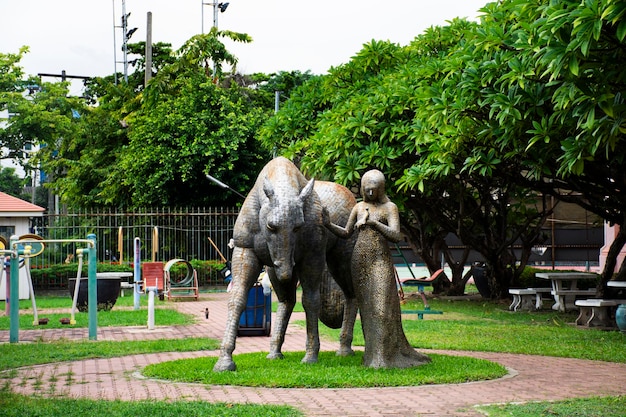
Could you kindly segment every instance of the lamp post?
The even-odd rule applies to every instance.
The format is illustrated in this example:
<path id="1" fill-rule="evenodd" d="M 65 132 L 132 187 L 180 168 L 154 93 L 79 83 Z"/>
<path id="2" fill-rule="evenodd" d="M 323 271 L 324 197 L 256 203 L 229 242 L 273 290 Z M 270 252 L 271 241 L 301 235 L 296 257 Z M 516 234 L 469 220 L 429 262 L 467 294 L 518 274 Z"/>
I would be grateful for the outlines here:
<path id="1" fill-rule="evenodd" d="M 220 2 L 206 3 L 202 0 L 202 34 L 204 34 L 204 5 L 212 5 L 213 9 L 213 26 L 217 31 L 218 23 L 218 9 L 221 13 L 225 12 L 229 4 L 228 2 Z M 216 64 L 215 59 L 213 59 L 214 63 L 213 64 L 213 74 L 212 72 L 214 83 L 217 79 L 217 75 Z"/>
<path id="2" fill-rule="evenodd" d="M 202 16 L 201 14 L 202 22 L 202 34 L 204 34 L 204 5 L 211 5 L 213 8 L 213 27 L 218 28 L 218 11 L 224 14 L 229 4 L 228 2 L 215 2 L 211 3 L 202 1 Z"/>
<path id="3" fill-rule="evenodd" d="M 220 187 L 231 191 L 236 194 L 240 197 L 245 200 L 246 197 L 244 195 L 233 189 L 226 184 L 208 174 L 206 174 L 206 178 L 208 179 Z"/>

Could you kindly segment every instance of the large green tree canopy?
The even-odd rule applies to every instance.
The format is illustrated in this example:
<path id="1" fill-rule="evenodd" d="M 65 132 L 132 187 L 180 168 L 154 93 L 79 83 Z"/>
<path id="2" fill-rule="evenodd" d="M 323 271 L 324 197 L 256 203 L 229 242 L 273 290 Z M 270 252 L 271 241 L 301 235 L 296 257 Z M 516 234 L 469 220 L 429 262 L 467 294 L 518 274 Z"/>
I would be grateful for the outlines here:
<path id="1" fill-rule="evenodd" d="M 486 4 L 479 24 L 456 19 L 445 27 L 431 28 L 405 48 L 373 40 L 346 65 L 330 70 L 329 75 L 302 88 L 264 130 L 263 140 L 276 144 L 286 155 L 298 160 L 309 174 L 334 179 L 345 184 L 355 184 L 365 169 L 378 168 L 386 173 L 396 200 L 409 210 L 404 215 L 409 223 L 424 213 L 430 213 L 430 235 L 437 231 L 455 233 L 475 249 L 488 245 L 482 254 L 502 267 L 499 273 L 507 275 L 506 265 L 515 259 L 503 249 L 520 239 L 527 248 L 541 239 L 538 230 L 550 209 L 545 202 L 548 194 L 577 203 L 607 220 L 624 226 L 625 188 L 623 172 L 624 136 L 624 3 L 616 1 L 546 1 L 511 0 Z M 499 283 L 502 290 L 513 281 L 505 275 Z M 513 208 L 511 202 L 525 202 Z"/>
<path id="2" fill-rule="evenodd" d="M 0 128 L 0 146 L 7 150 L 0 157 L 13 159 L 19 162 L 23 161 L 25 156 L 23 150 L 27 146 L 57 140 L 62 137 L 70 137 L 75 134 L 77 126 L 73 119 L 73 111 L 81 110 L 83 106 L 79 99 L 67 98 L 68 90 L 68 83 L 41 83 L 38 79 L 31 77 L 25 78 L 23 71 L 19 64 L 24 54 L 28 52 L 28 48 L 24 47 L 16 54 L 6 54 L 0 53 L 0 111 L 7 111 L 8 117 Z"/>
<path id="3" fill-rule="evenodd" d="M 168 52 L 169 44 L 159 44 L 153 65 L 153 79 L 144 87 L 144 58 L 136 59 L 138 72 L 130 75 L 128 84 L 122 82 L 115 86 L 111 77 L 94 79 L 88 83 L 87 95 L 99 105 L 83 109 L 78 120 L 82 127 L 79 131 L 48 143 L 38 157 L 45 170 L 53 175 L 51 186 L 64 203 L 79 207 L 106 206 L 131 207 L 235 204 L 240 198 L 215 186 L 204 177 L 208 172 L 244 192 L 252 181 L 251 177 L 268 158 L 255 139 L 255 132 L 272 111 L 271 107 L 258 105 L 267 102 L 267 93 L 222 81 L 233 75 L 224 73 L 223 64 L 236 65 L 236 59 L 224 47 L 218 37 L 225 36 L 244 42 L 250 41 L 248 35 L 225 31 L 220 32 L 213 28 L 210 33 L 192 37 L 176 53 Z M 144 51 L 139 43 L 130 50 L 140 53 Z"/>

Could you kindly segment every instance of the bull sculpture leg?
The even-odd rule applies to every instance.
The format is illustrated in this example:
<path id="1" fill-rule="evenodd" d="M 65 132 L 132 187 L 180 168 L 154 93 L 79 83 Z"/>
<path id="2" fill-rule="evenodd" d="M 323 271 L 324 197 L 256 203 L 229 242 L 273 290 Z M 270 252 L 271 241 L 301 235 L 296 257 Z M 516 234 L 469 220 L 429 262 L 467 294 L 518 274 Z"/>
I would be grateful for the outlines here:
<path id="1" fill-rule="evenodd" d="M 261 264 L 251 249 L 235 247 L 233 251 L 232 264 L 232 286 L 228 306 L 228 312 L 225 331 L 221 347 L 220 356 L 213 369 L 215 371 L 236 371 L 236 365 L 232 358 L 232 354 L 235 348 L 238 324 L 242 313 L 246 307 L 249 291 L 257 280 L 262 268 Z"/>
<path id="2" fill-rule="evenodd" d="M 296 302 L 296 282 L 294 279 L 291 285 L 276 285 L 277 280 L 275 272 L 273 268 L 267 268 L 268 275 L 273 285 L 275 293 L 278 299 L 278 304 L 275 323 L 272 327 L 272 335 L 270 343 L 270 351 L 266 358 L 271 359 L 282 359 L 283 355 L 281 350 L 284 342 L 286 330 L 288 324 Z"/>
<path id="3" fill-rule="evenodd" d="M 296 268 L 294 276 L 301 277 L 300 282 L 302 289 L 302 302 L 306 317 L 307 335 L 305 356 L 302 360 L 303 363 L 317 363 L 320 347 L 318 323 L 320 307 L 319 274 L 318 270 L 307 265 L 303 268 Z M 288 282 L 282 282 L 278 285 L 274 284 L 276 277 L 272 268 L 268 268 L 268 273 L 273 284 L 279 302 L 276 317 L 276 323 L 273 327 L 270 345 L 270 352 L 266 358 L 271 359 L 283 359 L 282 346 L 284 342 L 286 331 L 296 300 L 296 289 L 298 280 L 294 278 Z M 324 261 L 322 257 L 320 260 L 309 260 L 310 264 L 317 264 Z"/>
<path id="4" fill-rule="evenodd" d="M 336 353 L 337 356 L 351 356 L 355 354 L 352 348 L 353 335 L 353 331 L 356 319 L 356 316 L 358 308 L 355 298 L 346 298 L 345 300 L 342 325 L 339 339 L 340 343 L 340 346 Z"/>
<path id="5" fill-rule="evenodd" d="M 306 317 L 307 336 L 306 345 L 306 352 L 304 357 L 301 362 L 304 363 L 317 363 L 320 348 L 319 331 L 318 323 L 320 311 L 320 278 L 321 280 L 320 272 L 322 269 L 318 266 L 316 267 L 309 264 L 299 274 L 302 288 L 302 302 Z M 313 265 L 316 261 L 310 261 Z"/>

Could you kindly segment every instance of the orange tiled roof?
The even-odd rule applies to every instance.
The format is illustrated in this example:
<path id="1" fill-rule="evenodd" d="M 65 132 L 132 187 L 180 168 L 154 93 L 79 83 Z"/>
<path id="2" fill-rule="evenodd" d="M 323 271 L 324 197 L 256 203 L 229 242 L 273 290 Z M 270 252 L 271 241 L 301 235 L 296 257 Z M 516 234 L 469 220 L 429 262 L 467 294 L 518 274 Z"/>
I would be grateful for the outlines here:
<path id="1" fill-rule="evenodd" d="M 33 213 L 41 213 L 45 211 L 45 209 L 39 206 L 30 203 L 15 197 L 9 195 L 3 192 L 0 192 L 0 214 L 13 213 L 22 213 L 26 212 Z"/>

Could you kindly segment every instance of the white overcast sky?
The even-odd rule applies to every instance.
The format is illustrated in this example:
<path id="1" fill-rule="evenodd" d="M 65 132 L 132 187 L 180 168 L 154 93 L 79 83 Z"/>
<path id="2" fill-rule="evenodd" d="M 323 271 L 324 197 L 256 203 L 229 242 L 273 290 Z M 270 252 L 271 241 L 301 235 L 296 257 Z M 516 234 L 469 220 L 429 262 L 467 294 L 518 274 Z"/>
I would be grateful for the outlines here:
<path id="1" fill-rule="evenodd" d="M 478 11 L 489 0 L 338 0 L 330 2 L 308 2 L 297 0 L 230 0 L 228 10 L 218 15 L 218 28 L 249 34 L 253 39 L 253 43 L 226 45 L 239 59 L 238 70 L 243 73 L 309 70 L 314 74 L 324 74 L 330 67 L 345 63 L 371 39 L 386 40 L 405 45 L 431 25 L 441 25 L 455 17 L 477 18 Z M 21 63 L 27 74 L 47 73 L 60 74 L 63 69 L 70 75 L 93 76 L 111 75 L 115 71 L 114 39 L 117 45 L 117 60 L 121 62 L 121 29 L 113 29 L 121 24 L 122 0 L 0 0 L 0 53 L 16 53 L 22 45 L 30 46 L 30 51 Z M 209 30 L 213 22 L 211 0 L 125 0 L 126 13 L 131 13 L 128 26 L 138 28 L 129 42 L 138 42 L 146 39 L 147 11 L 152 12 L 153 30 L 152 41 L 171 43 L 174 51 L 192 36 L 202 32 L 202 15 L 204 10 L 204 32 Z M 117 71 L 123 72 L 123 64 L 117 64 Z"/>

